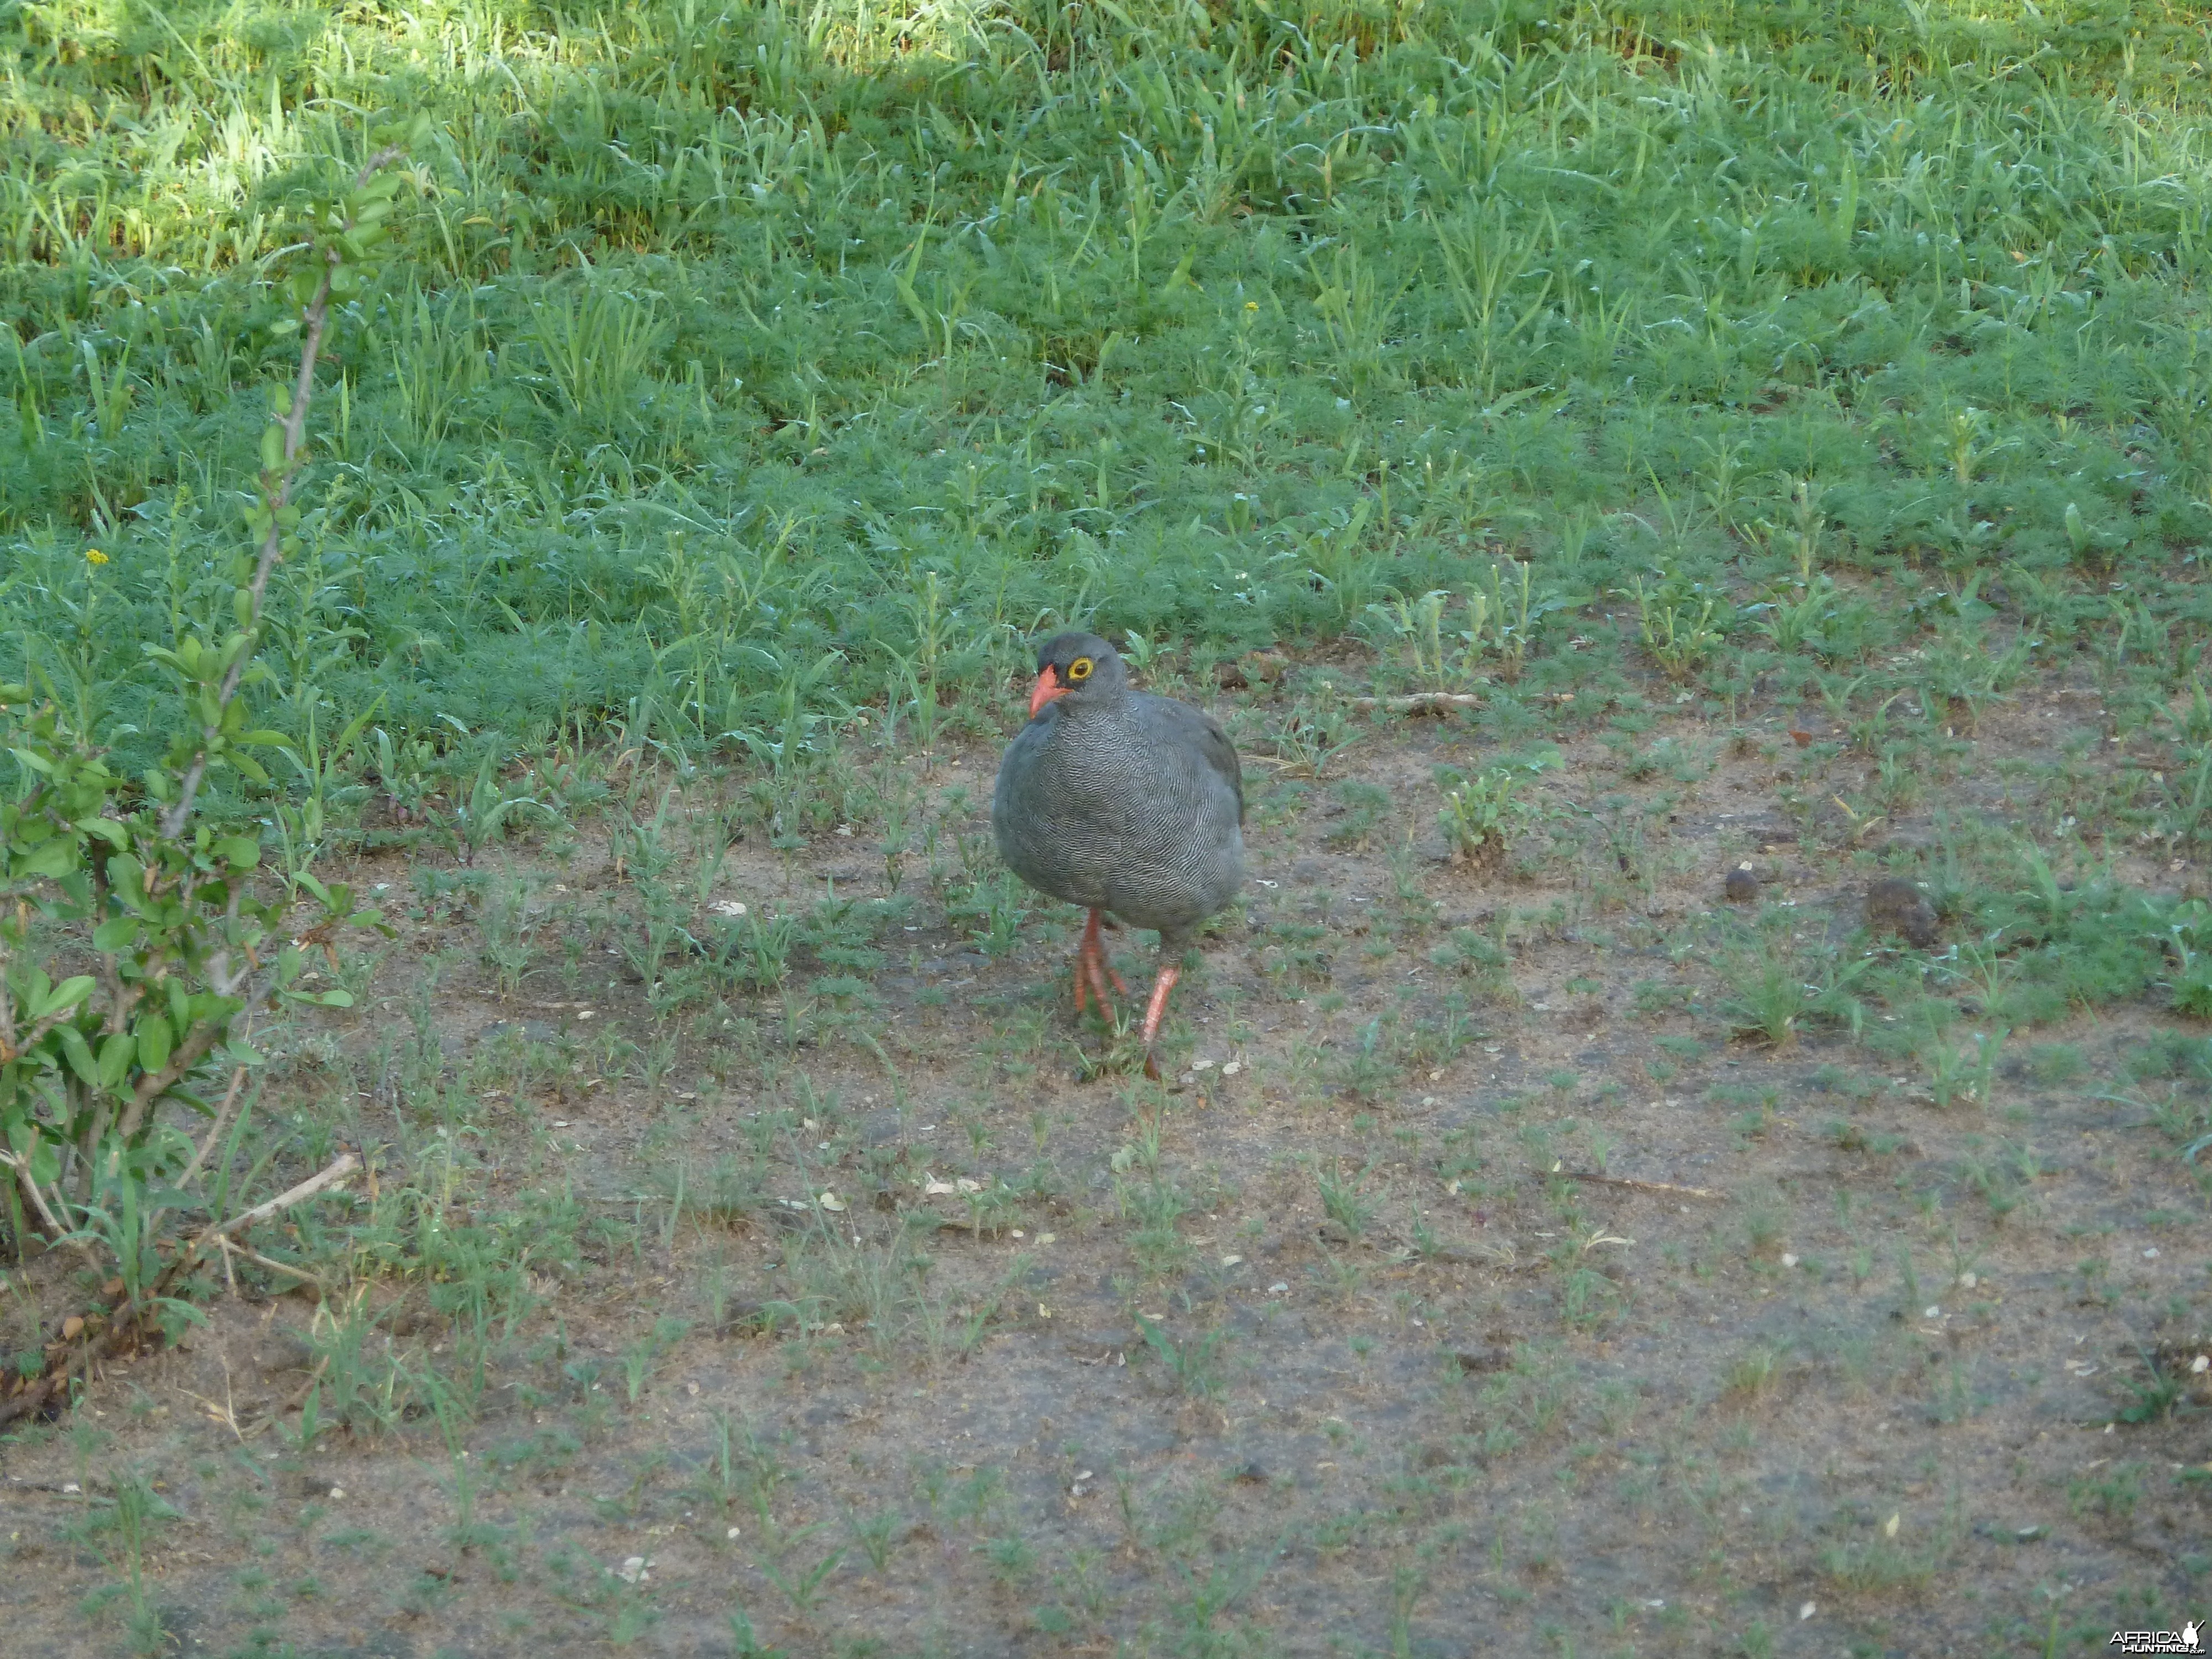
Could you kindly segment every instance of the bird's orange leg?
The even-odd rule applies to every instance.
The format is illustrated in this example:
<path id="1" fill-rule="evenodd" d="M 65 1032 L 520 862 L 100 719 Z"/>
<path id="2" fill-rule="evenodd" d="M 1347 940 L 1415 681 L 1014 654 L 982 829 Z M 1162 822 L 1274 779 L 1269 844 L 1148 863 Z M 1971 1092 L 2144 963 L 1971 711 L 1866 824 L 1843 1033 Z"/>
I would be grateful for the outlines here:
<path id="1" fill-rule="evenodd" d="M 1146 1051 L 1146 1075 L 1157 1080 L 1159 1073 L 1152 1050 L 1158 1030 L 1163 1021 L 1169 994 L 1180 978 L 1180 967 L 1163 965 L 1148 1000 L 1141 1028 L 1141 1035 Z"/>
<path id="2" fill-rule="evenodd" d="M 1101 912 L 1094 907 L 1090 912 L 1075 963 L 1075 1011 L 1079 1015 L 1085 1006 L 1088 996 L 1096 995 L 1101 1017 L 1110 1024 L 1115 1017 L 1107 983 L 1126 994 L 1128 988 L 1107 958 L 1101 936 Z"/>

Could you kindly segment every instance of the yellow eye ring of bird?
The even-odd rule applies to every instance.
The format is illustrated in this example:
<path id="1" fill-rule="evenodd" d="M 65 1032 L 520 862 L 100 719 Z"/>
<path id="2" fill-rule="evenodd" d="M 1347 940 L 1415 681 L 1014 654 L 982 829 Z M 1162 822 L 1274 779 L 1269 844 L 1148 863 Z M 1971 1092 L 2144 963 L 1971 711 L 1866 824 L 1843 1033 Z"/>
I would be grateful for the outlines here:
<path id="1" fill-rule="evenodd" d="M 1066 677 L 1071 684 L 1079 682 L 1088 678 L 1091 672 L 1094 665 L 1091 659 L 1088 657 L 1080 657 L 1074 659 L 1069 665 Z"/>

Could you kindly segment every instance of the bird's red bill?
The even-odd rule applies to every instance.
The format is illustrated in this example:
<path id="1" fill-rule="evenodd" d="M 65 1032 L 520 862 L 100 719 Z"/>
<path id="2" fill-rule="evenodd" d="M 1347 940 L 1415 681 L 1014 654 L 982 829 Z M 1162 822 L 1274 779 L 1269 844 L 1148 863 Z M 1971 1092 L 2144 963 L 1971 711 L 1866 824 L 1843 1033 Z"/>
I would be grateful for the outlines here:
<path id="1" fill-rule="evenodd" d="M 1055 669 L 1048 665 L 1041 671 L 1035 684 L 1029 707 L 1030 717 L 1034 718 L 1049 702 L 1058 696 L 1065 695 L 1067 688 L 1059 684 Z"/>

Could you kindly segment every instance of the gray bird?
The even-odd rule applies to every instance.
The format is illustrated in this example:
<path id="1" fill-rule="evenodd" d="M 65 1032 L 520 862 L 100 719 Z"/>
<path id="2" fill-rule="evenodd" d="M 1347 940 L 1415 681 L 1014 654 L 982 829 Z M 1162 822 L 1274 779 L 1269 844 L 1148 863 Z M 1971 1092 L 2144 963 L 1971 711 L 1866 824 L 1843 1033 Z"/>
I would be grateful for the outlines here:
<path id="1" fill-rule="evenodd" d="M 1029 886 L 1090 911 L 1075 963 L 1075 1011 L 1095 994 L 1102 1016 L 1113 1017 L 1107 984 L 1127 990 L 1107 961 L 1099 933 L 1103 914 L 1161 934 L 1159 968 L 1141 1025 L 1148 1075 L 1158 1075 L 1152 1052 L 1170 992 L 1199 925 L 1232 901 L 1244 880 L 1241 768 L 1236 750 L 1218 720 L 1191 705 L 1134 690 L 1122 659 L 1106 641 L 1088 633 L 1069 631 L 1041 646 L 1028 722 L 1004 753 L 994 790 L 992 827 L 1002 859 Z"/>

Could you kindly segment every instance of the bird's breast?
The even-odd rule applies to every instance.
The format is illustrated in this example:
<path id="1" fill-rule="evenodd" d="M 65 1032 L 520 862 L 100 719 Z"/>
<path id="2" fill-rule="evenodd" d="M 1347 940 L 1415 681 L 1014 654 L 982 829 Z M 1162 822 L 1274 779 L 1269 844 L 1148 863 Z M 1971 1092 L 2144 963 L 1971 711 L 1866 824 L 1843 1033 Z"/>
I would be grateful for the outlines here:
<path id="1" fill-rule="evenodd" d="M 1242 849 L 1233 795 L 1196 754 L 1185 755 L 1124 721 L 1045 720 L 1024 729 L 1006 755 L 994 799 L 994 827 L 1002 857 L 1030 885 L 1072 902 L 1107 905 L 1138 927 L 1206 914 L 1224 902 L 1242 878 Z"/>

